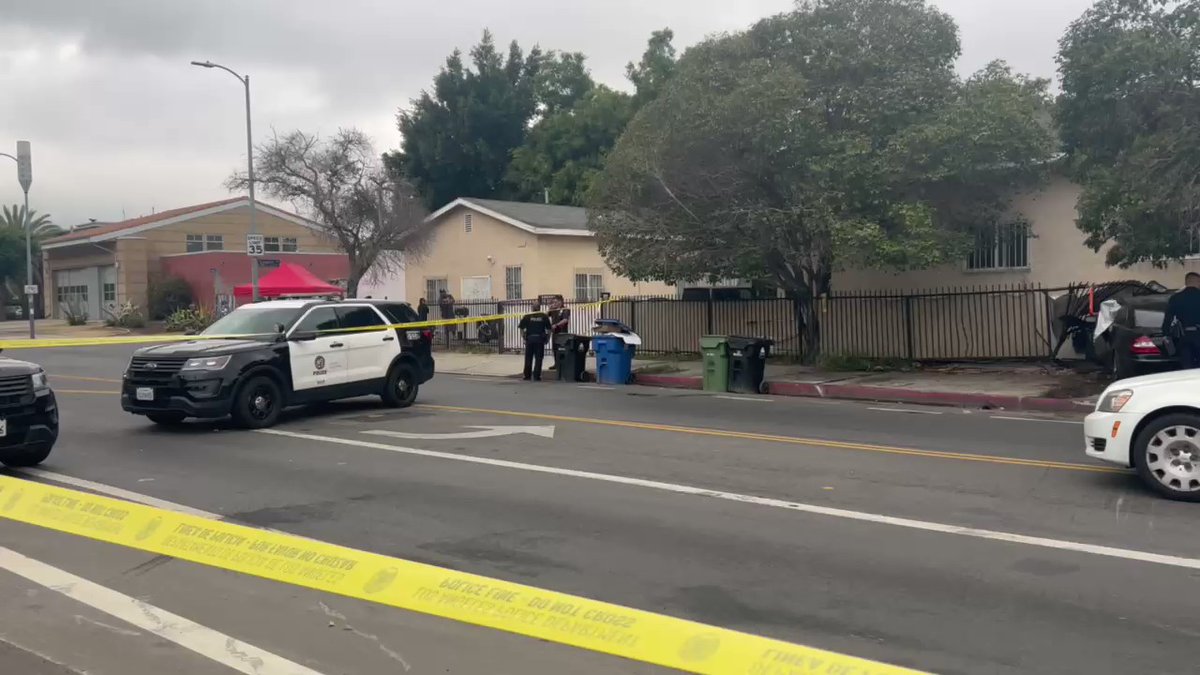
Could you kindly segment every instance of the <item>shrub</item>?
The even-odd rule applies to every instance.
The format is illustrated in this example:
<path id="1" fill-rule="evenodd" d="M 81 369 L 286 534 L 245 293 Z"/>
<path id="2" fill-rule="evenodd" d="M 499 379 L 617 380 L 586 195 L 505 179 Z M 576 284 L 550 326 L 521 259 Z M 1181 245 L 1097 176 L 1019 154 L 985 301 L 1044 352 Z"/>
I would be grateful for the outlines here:
<path id="1" fill-rule="evenodd" d="M 173 311 L 165 320 L 165 328 L 169 331 L 201 331 L 213 323 L 216 318 L 214 314 L 202 308 L 184 308 Z"/>
<path id="2" fill-rule="evenodd" d="M 819 358 L 818 365 L 821 369 L 829 371 L 854 372 L 883 371 L 891 371 L 895 370 L 906 371 L 912 369 L 913 364 L 904 359 L 889 357 L 882 358 L 870 357 L 848 352 L 840 353 L 825 353 Z"/>
<path id="3" fill-rule="evenodd" d="M 137 306 L 128 300 L 111 312 L 105 310 L 109 317 L 105 319 L 105 324 L 111 327 L 130 328 L 140 328 L 145 326 L 145 318 Z"/>
<path id="4" fill-rule="evenodd" d="M 76 300 L 70 300 L 60 305 L 61 313 L 70 326 L 75 326 L 84 325 L 88 320 L 88 314 L 86 306 Z"/>
<path id="5" fill-rule="evenodd" d="M 157 320 L 164 319 L 179 310 L 191 307 L 195 302 L 194 294 L 188 282 L 179 277 L 169 277 L 150 284 L 148 291 L 148 305 L 150 317 Z"/>

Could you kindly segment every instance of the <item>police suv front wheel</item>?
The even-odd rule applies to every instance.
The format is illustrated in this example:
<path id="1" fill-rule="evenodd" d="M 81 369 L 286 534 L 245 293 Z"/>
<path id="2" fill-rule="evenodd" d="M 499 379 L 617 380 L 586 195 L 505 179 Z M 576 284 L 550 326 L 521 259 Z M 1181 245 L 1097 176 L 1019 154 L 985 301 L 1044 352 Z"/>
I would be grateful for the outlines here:
<path id="1" fill-rule="evenodd" d="M 419 388 L 414 369 L 408 364 L 398 364 L 392 368 L 387 379 L 384 390 L 380 396 L 386 406 L 400 408 L 411 406 L 416 400 Z"/>
<path id="2" fill-rule="evenodd" d="M 235 397 L 231 414 L 235 423 L 244 428 L 255 429 L 273 426 L 276 422 L 284 405 L 282 390 L 273 379 L 259 375 L 251 378 L 243 384 Z"/>

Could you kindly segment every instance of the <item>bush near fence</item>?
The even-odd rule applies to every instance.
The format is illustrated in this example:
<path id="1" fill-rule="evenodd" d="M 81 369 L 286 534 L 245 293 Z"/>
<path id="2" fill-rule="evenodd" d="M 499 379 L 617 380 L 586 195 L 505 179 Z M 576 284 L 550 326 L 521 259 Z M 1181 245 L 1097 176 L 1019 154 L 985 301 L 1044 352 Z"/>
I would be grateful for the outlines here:
<path id="1" fill-rule="evenodd" d="M 915 292 L 836 292 L 820 299 L 817 306 L 822 322 L 822 345 L 824 353 L 923 361 L 1027 359 L 1049 357 L 1053 347 L 1051 299 L 1067 289 L 1019 285 L 957 288 Z M 639 352 L 650 354 L 698 354 L 701 335 L 738 335 L 770 338 L 776 355 L 799 358 L 804 354 L 794 301 L 786 298 L 742 300 L 687 300 L 659 297 L 621 297 L 603 304 L 567 302 L 572 311 L 569 332 L 590 335 L 597 318 L 617 319 L 630 326 L 644 340 Z M 523 348 L 518 328 L 519 315 L 530 312 L 535 300 L 491 301 L 456 302 L 457 313 L 468 318 L 509 313 L 517 316 L 491 322 L 497 337 L 481 342 L 478 322 L 438 329 L 438 344 L 451 347 L 471 344 L 501 352 L 519 352 Z"/>

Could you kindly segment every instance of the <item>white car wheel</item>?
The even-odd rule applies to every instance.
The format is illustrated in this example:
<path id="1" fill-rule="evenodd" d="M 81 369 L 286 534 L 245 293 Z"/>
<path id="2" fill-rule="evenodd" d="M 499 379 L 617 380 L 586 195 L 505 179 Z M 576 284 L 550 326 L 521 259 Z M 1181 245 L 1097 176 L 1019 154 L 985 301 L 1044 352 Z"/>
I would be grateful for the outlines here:
<path id="1" fill-rule="evenodd" d="M 1138 472 L 1151 488 L 1169 498 L 1188 501 L 1200 501 L 1200 416 L 1185 414 L 1166 415 L 1153 421 L 1139 435 L 1136 447 L 1139 454 L 1136 459 Z"/>

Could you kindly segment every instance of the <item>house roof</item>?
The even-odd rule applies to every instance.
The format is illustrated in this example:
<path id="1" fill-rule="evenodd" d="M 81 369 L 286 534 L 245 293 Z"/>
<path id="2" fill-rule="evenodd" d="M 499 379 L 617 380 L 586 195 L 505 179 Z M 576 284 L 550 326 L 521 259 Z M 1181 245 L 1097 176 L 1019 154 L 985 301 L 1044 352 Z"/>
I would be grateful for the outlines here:
<path id="1" fill-rule="evenodd" d="M 155 214 L 112 223 L 97 224 L 93 227 L 88 227 L 49 239 L 42 243 L 42 249 L 53 249 L 81 243 L 94 243 L 110 240 L 148 230 L 190 220 L 199 217 L 231 210 L 249 205 L 248 197 L 236 197 L 229 199 L 211 202 L 164 211 Z M 255 209 L 311 229 L 320 229 L 319 225 L 300 216 L 276 208 L 261 202 L 256 202 Z"/>
<path id="2" fill-rule="evenodd" d="M 587 226 L 587 210 L 581 207 L 473 198 L 459 198 L 439 209 L 429 216 L 427 220 L 434 220 L 456 208 L 463 207 L 492 217 L 529 232 L 541 235 L 576 236 L 591 237 L 592 233 Z"/>

